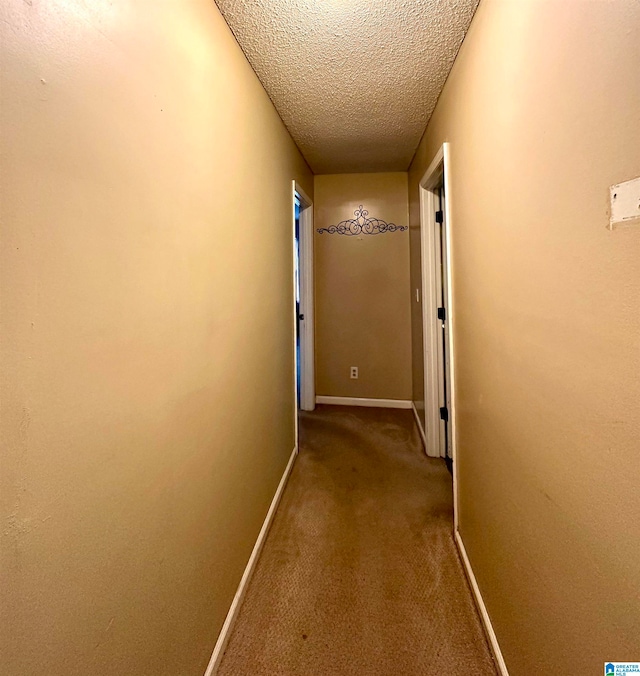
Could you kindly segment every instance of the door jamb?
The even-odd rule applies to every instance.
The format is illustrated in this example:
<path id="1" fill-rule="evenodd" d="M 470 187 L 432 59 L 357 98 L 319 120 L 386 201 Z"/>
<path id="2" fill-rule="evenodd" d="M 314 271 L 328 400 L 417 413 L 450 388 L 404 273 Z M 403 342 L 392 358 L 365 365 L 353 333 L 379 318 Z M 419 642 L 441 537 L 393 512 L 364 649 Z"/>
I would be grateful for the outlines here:
<path id="1" fill-rule="evenodd" d="M 423 328 L 426 446 L 427 455 L 440 458 L 440 427 L 438 367 L 438 329 L 436 288 L 437 290 L 436 269 L 437 258 L 435 232 L 435 189 L 443 180 L 445 188 L 444 204 L 445 250 L 447 278 L 448 338 L 450 389 L 449 429 L 453 468 L 454 530 L 458 529 L 458 483 L 456 399 L 455 376 L 454 326 L 455 318 L 452 289 L 451 233 L 452 227 L 451 211 L 450 144 L 445 142 L 439 149 L 419 183 L 423 315 Z"/>
<path id="2" fill-rule="evenodd" d="M 314 276 L 313 263 L 314 259 L 313 250 L 314 237 L 313 228 L 313 202 L 295 180 L 292 183 L 293 235 L 294 259 L 295 257 L 295 201 L 296 195 L 301 203 L 299 231 L 300 277 L 300 306 L 304 319 L 300 324 L 300 353 L 301 357 L 300 372 L 300 409 L 310 411 L 315 409 L 315 369 L 314 336 Z M 294 392 L 297 396 L 297 353 L 295 349 L 295 322 L 294 324 Z M 293 302 L 295 319 L 295 267 L 294 269 Z M 298 404 L 296 395 L 296 427 L 297 421 Z"/>

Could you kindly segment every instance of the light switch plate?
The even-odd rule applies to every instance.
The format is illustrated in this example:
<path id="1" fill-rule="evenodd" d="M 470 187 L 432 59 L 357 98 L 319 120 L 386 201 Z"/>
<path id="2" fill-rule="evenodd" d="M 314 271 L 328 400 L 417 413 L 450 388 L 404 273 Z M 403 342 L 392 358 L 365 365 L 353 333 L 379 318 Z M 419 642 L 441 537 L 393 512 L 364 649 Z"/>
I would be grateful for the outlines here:
<path id="1" fill-rule="evenodd" d="M 610 187 L 610 208 L 611 212 L 610 221 L 610 227 L 612 230 L 615 225 L 637 220 L 640 225 L 640 177 Z"/>

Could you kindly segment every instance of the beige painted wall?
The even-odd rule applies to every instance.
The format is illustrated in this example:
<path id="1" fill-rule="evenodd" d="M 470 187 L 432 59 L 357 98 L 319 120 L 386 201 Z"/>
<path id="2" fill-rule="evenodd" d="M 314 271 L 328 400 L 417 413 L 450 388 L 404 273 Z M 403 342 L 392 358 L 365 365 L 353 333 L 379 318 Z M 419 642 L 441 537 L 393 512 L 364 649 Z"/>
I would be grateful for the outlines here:
<path id="1" fill-rule="evenodd" d="M 314 188 L 311 175 L 212 0 L 164 0 L 160 2 L 55 0 L 31 3 L 11 0 L 2 3 L 2 164 L 1 464 L 0 485 L 0 670 L 4 676 L 201 676 L 275 490 L 294 445 L 292 339 L 291 179 L 295 177 L 309 193 Z"/>
<path id="2" fill-rule="evenodd" d="M 388 173 L 324 175 L 315 175 L 315 229 L 316 361 L 316 386 L 318 395 L 403 399 L 411 399 L 411 370 L 409 252 L 408 230 L 374 235 L 347 236 L 336 234 L 318 234 L 316 229 L 329 227 L 354 216 L 354 211 L 362 204 L 369 212 L 369 216 L 406 226 L 408 221 L 407 172 Z M 359 380 L 350 379 L 350 366 L 359 366 Z"/>
<path id="3" fill-rule="evenodd" d="M 640 660 L 640 497 L 640 224 L 608 231 L 608 186 L 640 175 L 640 4 L 634 0 L 595 2 L 483 0 L 410 170 L 411 224 L 419 223 L 417 183 L 443 140 L 451 142 L 451 197 L 455 334 L 459 423 L 460 529 L 512 676 L 529 676 L 552 669 L 561 673 L 602 673 L 604 660 Z M 413 272 L 418 269 L 418 251 L 413 247 Z"/>

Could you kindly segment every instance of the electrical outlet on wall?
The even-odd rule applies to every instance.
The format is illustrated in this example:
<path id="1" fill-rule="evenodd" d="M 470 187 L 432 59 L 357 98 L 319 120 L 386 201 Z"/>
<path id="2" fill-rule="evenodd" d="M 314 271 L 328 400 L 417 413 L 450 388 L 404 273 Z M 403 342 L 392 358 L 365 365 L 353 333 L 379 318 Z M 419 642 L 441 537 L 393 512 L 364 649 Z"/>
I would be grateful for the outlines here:
<path id="1" fill-rule="evenodd" d="M 358 367 L 357 366 L 354 366 L 350 367 L 350 378 L 353 379 L 358 379 L 359 375 Z"/>

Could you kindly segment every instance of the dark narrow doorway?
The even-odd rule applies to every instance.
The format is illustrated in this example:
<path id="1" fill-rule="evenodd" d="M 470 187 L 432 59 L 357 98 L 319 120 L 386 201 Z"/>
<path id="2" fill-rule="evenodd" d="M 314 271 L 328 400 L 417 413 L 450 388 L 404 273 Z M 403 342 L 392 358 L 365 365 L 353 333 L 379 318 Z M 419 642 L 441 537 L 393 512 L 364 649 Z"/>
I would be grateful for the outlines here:
<path id="1" fill-rule="evenodd" d="M 444 456 L 449 471 L 453 474 L 452 445 L 450 422 L 450 401 L 449 366 L 450 362 L 449 345 L 448 286 L 446 227 L 445 220 L 445 187 L 444 182 L 435 190 L 436 214 L 436 237 L 437 257 L 439 261 L 438 269 L 436 273 L 438 277 L 437 291 L 438 317 L 440 325 L 439 337 L 442 353 L 440 374 L 441 390 L 441 404 L 440 413 L 444 438 Z"/>
<path id="2" fill-rule="evenodd" d="M 300 410 L 310 411 L 315 409 L 314 327 L 314 321 L 313 228 L 313 206 L 311 200 L 297 183 L 293 182 L 292 200 L 293 289 L 294 302 L 292 310 L 295 314 L 293 326 L 293 335 L 295 363 L 293 376 L 295 395 L 296 412 Z"/>
<path id="3" fill-rule="evenodd" d="M 301 315 L 300 288 L 300 222 L 301 202 L 296 194 L 294 204 L 294 216 L 295 220 L 294 239 L 295 292 L 296 338 L 295 342 L 296 356 L 296 395 L 298 408 L 300 408 L 301 402 L 301 329 L 300 322 L 305 318 Z"/>

